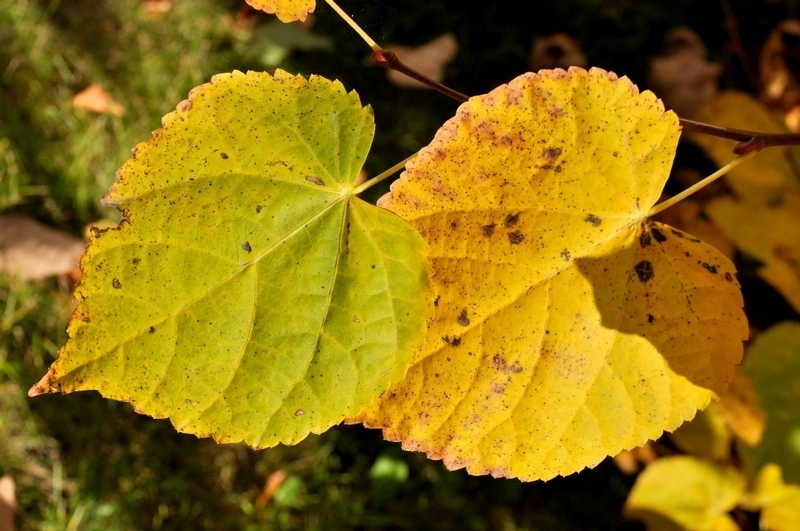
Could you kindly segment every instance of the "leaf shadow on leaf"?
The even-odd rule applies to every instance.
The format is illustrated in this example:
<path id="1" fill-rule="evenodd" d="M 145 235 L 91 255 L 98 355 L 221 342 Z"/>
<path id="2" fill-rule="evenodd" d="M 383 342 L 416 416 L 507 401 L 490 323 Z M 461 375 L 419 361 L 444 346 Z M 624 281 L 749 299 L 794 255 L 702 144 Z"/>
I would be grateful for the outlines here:
<path id="1" fill-rule="evenodd" d="M 643 222 L 637 231 L 624 237 L 625 243 L 607 248 L 610 252 L 596 256 L 587 256 L 576 260 L 577 269 L 589 282 L 593 291 L 595 310 L 599 313 L 602 326 L 618 332 L 607 358 L 607 363 L 613 363 L 616 351 L 628 359 L 621 369 L 641 372 L 641 383 L 655 384 L 654 376 L 662 380 L 666 367 L 693 385 L 720 395 L 732 379 L 735 364 L 740 361 L 747 327 L 742 307 L 742 299 L 733 264 L 717 250 L 684 233 L 658 223 Z M 672 381 L 667 391 L 675 401 L 680 388 L 695 395 L 698 390 L 689 391 L 684 382 Z"/>

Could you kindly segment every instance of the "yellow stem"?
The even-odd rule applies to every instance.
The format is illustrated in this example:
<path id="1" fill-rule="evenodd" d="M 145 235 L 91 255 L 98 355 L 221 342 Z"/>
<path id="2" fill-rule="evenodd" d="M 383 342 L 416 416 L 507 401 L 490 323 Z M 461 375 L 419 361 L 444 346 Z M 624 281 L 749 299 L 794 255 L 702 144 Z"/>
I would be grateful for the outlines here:
<path id="1" fill-rule="evenodd" d="M 352 195 L 356 195 L 359 194 L 392 175 L 404 167 L 407 162 L 417 156 L 417 152 L 377 176 L 355 187 L 352 191 Z"/>
<path id="2" fill-rule="evenodd" d="M 664 210 L 696 192 L 727 173 L 734 168 L 753 157 L 758 151 L 755 151 L 735 159 L 721 169 L 680 193 L 651 208 L 645 216 L 650 217 L 656 215 Z"/>
<path id="3" fill-rule="evenodd" d="M 374 52 L 382 49 L 370 36 L 353 21 L 351 17 L 346 14 L 335 2 L 334 0 L 326 0 L 326 3 L 332 7 L 366 42 L 371 47 Z"/>

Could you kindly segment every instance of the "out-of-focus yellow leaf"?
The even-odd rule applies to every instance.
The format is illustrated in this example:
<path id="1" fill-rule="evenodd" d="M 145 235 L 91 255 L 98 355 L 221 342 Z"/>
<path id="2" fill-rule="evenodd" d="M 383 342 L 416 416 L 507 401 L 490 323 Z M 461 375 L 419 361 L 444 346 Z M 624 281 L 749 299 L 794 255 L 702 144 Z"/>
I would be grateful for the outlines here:
<path id="1" fill-rule="evenodd" d="M 314 12 L 315 6 L 315 0 L 246 0 L 247 3 L 253 7 L 271 14 L 275 14 L 278 19 L 283 22 L 304 21 L 306 20 L 308 13 Z"/>
<path id="2" fill-rule="evenodd" d="M 730 455 L 732 436 L 724 418 L 718 410 L 715 403 L 711 403 L 705 410 L 699 412 L 692 421 L 683 424 L 668 437 L 683 451 L 697 456 L 713 460 L 720 461 L 727 459 Z"/>
<path id="3" fill-rule="evenodd" d="M 663 458 L 648 466 L 638 478 L 625 504 L 624 511 L 626 517 L 642 521 L 647 525 L 648 531 L 655 531 L 680 529 L 694 531 L 739 531 L 739 527 L 727 513 L 735 507 L 743 497 L 745 484 L 744 478 L 733 468 L 720 466 L 702 459 L 685 456 Z"/>
<path id="4" fill-rule="evenodd" d="M 752 493 L 747 497 L 745 505 L 748 510 L 761 511 L 760 519 L 761 529 L 771 531 L 795 531 L 800 529 L 800 486 L 787 484 L 783 482 L 781 467 L 771 462 L 762 468 L 755 482 Z"/>
<path id="5" fill-rule="evenodd" d="M 729 197 L 719 198 L 709 203 L 706 208 L 707 214 L 723 231 L 738 249 L 754 257 L 764 264 L 758 271 L 758 275 L 775 288 L 800 313 L 800 193 L 785 189 L 783 195 L 775 202 L 766 202 L 747 196 L 739 201 Z"/>
<path id="6" fill-rule="evenodd" d="M 741 299 L 732 264 L 717 251 L 684 233 L 644 219 L 667 179 L 678 135 L 677 119 L 648 92 L 641 94 L 629 81 L 597 69 L 587 72 L 578 68 L 526 74 L 484 96 L 473 98 L 441 129 L 433 143 L 422 151 L 379 204 L 409 220 L 428 241 L 437 295 L 435 320 L 429 324 L 425 342 L 406 378 L 356 420 L 383 429 L 386 439 L 402 441 L 404 448 L 423 451 L 452 469 L 466 467 L 469 473 L 537 480 L 572 473 L 676 428 L 724 390 L 741 355 L 741 340 L 747 335 Z"/>
<path id="7" fill-rule="evenodd" d="M 756 446 L 761 440 L 765 427 L 765 414 L 759 403 L 758 396 L 751 382 L 739 367 L 737 367 L 732 381 L 716 406 L 735 435 L 750 446 Z"/>
<path id="8" fill-rule="evenodd" d="M 753 384 L 766 414 L 766 427 L 760 444 L 751 448 L 741 444 L 739 448 L 749 469 L 753 473 L 769 463 L 776 463 L 781 467 L 788 482 L 800 484 L 800 390 L 800 323 L 789 321 L 774 326 L 762 334 L 749 346 L 743 369 Z"/>
<path id="9" fill-rule="evenodd" d="M 768 202 L 777 200 L 787 188 L 796 190 L 800 189 L 800 185 L 795 169 L 800 161 L 800 149 L 796 147 L 774 147 L 761 152 L 759 156 L 736 167 L 724 177 L 739 197 L 759 198 Z M 715 125 L 738 129 L 752 130 L 767 133 L 787 133 L 787 129 L 761 102 L 749 95 L 734 91 L 725 91 L 706 101 L 699 114 L 697 120 Z M 731 151 L 737 142 L 708 135 L 694 135 L 693 140 L 707 151 L 711 157 L 720 167 L 732 161 L 737 156 Z"/>

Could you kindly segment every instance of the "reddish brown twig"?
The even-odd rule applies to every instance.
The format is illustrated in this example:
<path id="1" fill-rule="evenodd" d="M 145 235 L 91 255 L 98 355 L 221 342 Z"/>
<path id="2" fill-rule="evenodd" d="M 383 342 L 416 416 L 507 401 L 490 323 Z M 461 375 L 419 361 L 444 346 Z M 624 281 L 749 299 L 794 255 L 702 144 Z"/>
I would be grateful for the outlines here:
<path id="1" fill-rule="evenodd" d="M 733 152 L 738 155 L 743 155 L 769 147 L 777 146 L 800 145 L 800 134 L 789 133 L 785 134 L 773 133 L 762 133 L 729 128 L 681 118 L 680 123 L 684 129 L 694 131 L 699 133 L 739 141 L 734 147 Z M 430 78 L 408 66 L 398 59 L 395 53 L 385 49 L 380 49 L 373 53 L 374 60 L 380 65 L 386 68 L 400 72 L 459 102 L 466 102 L 470 97 Z"/>

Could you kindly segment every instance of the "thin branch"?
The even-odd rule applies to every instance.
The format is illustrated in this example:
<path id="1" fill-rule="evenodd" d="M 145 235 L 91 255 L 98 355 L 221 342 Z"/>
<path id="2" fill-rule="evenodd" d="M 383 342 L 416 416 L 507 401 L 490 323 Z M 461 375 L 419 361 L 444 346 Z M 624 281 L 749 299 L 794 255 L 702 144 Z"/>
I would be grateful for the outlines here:
<path id="1" fill-rule="evenodd" d="M 326 3 L 330 5 L 337 13 L 344 20 L 361 36 L 374 52 L 381 50 L 381 48 L 365 31 L 358 26 L 353 19 L 346 14 L 335 2 L 334 0 L 326 0 Z"/>
<path id="2" fill-rule="evenodd" d="M 753 151 L 745 155 L 738 157 L 722 168 L 699 182 L 676 195 L 651 208 L 645 216 L 649 217 L 653 216 L 670 207 L 701 189 L 727 173 L 734 168 L 756 155 L 757 151 Z"/>
<path id="3" fill-rule="evenodd" d="M 384 180 L 403 168 L 410 160 L 417 156 L 417 152 L 373 178 L 355 187 L 352 191 L 352 195 L 357 195 Z"/>
<path id="4" fill-rule="evenodd" d="M 406 65 L 399 60 L 394 52 L 384 49 L 380 49 L 373 52 L 373 58 L 378 64 L 391 70 L 395 70 L 432 88 L 453 99 L 463 103 L 469 100 L 469 96 L 465 95 L 430 78 Z"/>

